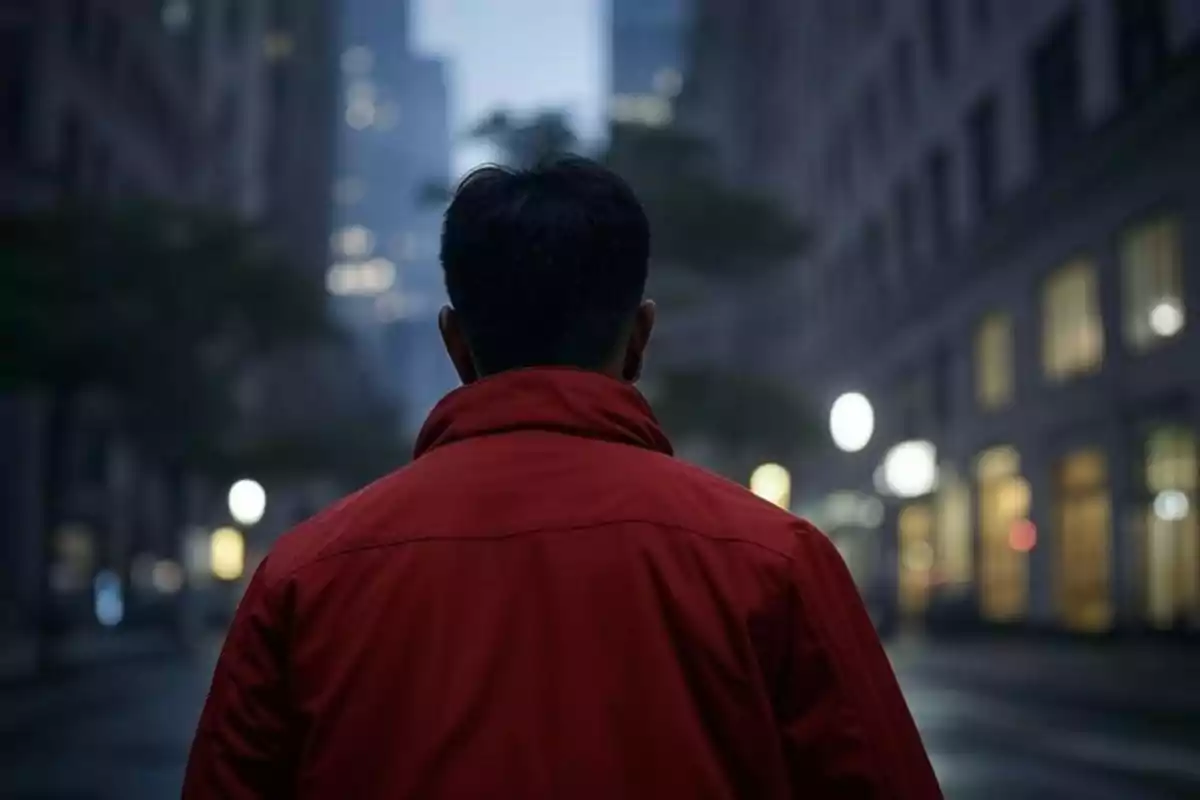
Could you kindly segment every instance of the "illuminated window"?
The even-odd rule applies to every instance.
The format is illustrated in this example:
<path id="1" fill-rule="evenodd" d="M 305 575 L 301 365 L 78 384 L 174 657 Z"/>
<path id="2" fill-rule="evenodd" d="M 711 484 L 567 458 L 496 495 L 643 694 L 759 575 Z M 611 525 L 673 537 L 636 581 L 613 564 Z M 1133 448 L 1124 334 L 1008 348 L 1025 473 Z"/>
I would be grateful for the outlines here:
<path id="1" fill-rule="evenodd" d="M 937 578 L 940 583 L 952 586 L 965 586 L 971 582 L 973 573 L 971 507 L 969 486 L 957 470 L 947 464 L 939 468 L 939 482 L 936 505 L 936 524 L 937 542 L 936 546 Z"/>
<path id="2" fill-rule="evenodd" d="M 192 24 L 192 6 L 190 0 L 164 0 L 160 12 L 162 23 L 169 33 L 176 34 L 183 32 Z"/>
<path id="3" fill-rule="evenodd" d="M 296 44 L 293 36 L 287 32 L 278 31 L 266 33 L 263 42 L 264 55 L 268 61 L 281 61 L 290 57 L 295 53 Z"/>
<path id="4" fill-rule="evenodd" d="M 1111 515 L 1105 454 L 1101 451 L 1087 450 L 1070 455 L 1059 463 L 1056 471 L 1054 509 L 1057 545 L 1056 562 L 1056 579 L 1059 610 L 1064 623 L 1071 629 L 1093 632 L 1105 630 L 1111 625 L 1112 613 L 1110 594 L 1111 547 Z"/>
<path id="5" fill-rule="evenodd" d="M 1183 302 L 1181 237 L 1177 218 L 1167 217 L 1134 228 L 1123 238 L 1121 254 L 1124 285 L 1124 332 L 1127 343 L 1135 350 L 1144 351 L 1161 341 L 1178 335 L 1185 326 L 1185 311 Z"/>
<path id="6" fill-rule="evenodd" d="M 977 329 L 975 340 L 975 376 L 976 398 L 981 408 L 990 409 L 1001 408 L 1012 401 L 1014 390 L 1013 336 L 1013 325 L 1011 316 L 1003 313 L 994 313 L 985 317 Z"/>
<path id="7" fill-rule="evenodd" d="M 902 614 L 907 617 L 918 617 L 926 610 L 935 560 L 934 543 L 934 510 L 926 503 L 915 503 L 907 506 L 901 511 L 898 520 L 899 548 L 899 601 Z"/>
<path id="8" fill-rule="evenodd" d="M 1200 624 L 1200 516 L 1197 511 L 1200 485 L 1200 462 L 1197 438 L 1194 432 L 1185 428 L 1163 428 L 1153 432 L 1147 440 L 1145 472 L 1150 501 L 1146 511 L 1144 551 L 1146 569 L 1145 578 L 1147 619 L 1153 627 L 1166 628 Z"/>
<path id="9" fill-rule="evenodd" d="M 617 95 L 612 98 L 611 111 L 613 119 L 618 122 L 636 124 L 654 127 L 661 127 L 671 123 L 673 116 L 672 106 L 669 99 L 653 94 L 644 95 Z"/>
<path id="10" fill-rule="evenodd" d="M 1030 503 L 1030 488 L 1020 473 L 1019 454 L 1012 447 L 996 447 L 981 454 L 977 460 L 976 473 L 978 496 L 980 563 L 979 585 L 980 609 L 984 618 L 999 622 L 1014 621 L 1024 616 L 1028 607 L 1028 555 L 1030 547 L 1015 545 L 1013 533 L 1018 526 L 1027 526 Z"/>
<path id="11" fill-rule="evenodd" d="M 1078 260 L 1059 269 L 1046 281 L 1043 292 L 1043 368 L 1048 379 L 1059 381 L 1098 370 L 1103 361 L 1104 344 L 1096 275 L 1093 265 L 1087 260 Z"/>

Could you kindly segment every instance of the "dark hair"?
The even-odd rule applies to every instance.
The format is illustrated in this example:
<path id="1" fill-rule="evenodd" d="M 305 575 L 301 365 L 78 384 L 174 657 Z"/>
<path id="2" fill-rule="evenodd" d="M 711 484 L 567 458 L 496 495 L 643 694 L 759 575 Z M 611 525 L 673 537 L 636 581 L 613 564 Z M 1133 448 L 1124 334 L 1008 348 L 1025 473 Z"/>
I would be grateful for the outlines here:
<path id="1" fill-rule="evenodd" d="M 648 273 L 649 226 L 645 213 L 630 187 L 620 177 L 589 160 L 571 157 L 522 171 L 487 165 L 463 179 L 445 215 L 441 243 L 441 257 L 449 299 L 459 315 L 479 371 L 488 374 L 521 367 L 557 365 L 596 369 L 611 359 L 642 298 Z"/>

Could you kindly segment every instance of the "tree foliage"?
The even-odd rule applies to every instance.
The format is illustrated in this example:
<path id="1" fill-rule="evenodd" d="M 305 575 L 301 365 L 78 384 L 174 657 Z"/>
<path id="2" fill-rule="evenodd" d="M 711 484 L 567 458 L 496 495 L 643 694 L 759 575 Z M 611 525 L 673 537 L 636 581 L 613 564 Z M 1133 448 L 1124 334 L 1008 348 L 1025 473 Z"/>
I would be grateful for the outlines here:
<path id="1" fill-rule="evenodd" d="M 152 377 L 159 384 L 182 369 L 199 379 L 206 370 L 221 370 L 295 341 L 332 335 L 320 282 L 303 275 L 274 251 L 261 232 L 218 214 L 158 205 L 140 205 L 113 212 L 76 207 L 0 220 L 4 246 L 0 253 L 0 326 L 16 339 L 0 373 L 6 383 L 33 384 L 51 388 L 71 384 L 135 390 Z"/>
<path id="2" fill-rule="evenodd" d="M 653 258 L 660 267 L 690 271 L 703 278 L 723 283 L 754 280 L 791 262 L 809 246 L 809 229 L 771 196 L 728 183 L 721 178 L 713 152 L 704 140 L 677 129 L 614 124 L 604 163 L 629 181 L 643 202 L 651 222 Z"/>
<path id="3" fill-rule="evenodd" d="M 811 245 L 811 229 L 771 196 L 724 180 L 713 148 L 704 140 L 678 128 L 615 124 L 599 160 L 630 183 L 645 207 L 652 229 L 652 278 L 662 314 L 704 312 L 706 302 L 751 283 L 772 279 L 776 271 L 792 263 Z M 725 364 L 708 363 L 705 367 L 682 370 L 656 367 L 651 359 L 651 376 L 655 389 L 655 407 L 666 428 L 679 440 L 704 439 L 722 453 L 726 464 L 755 458 L 786 460 L 812 440 L 817 428 L 805 403 L 774 378 L 743 373 Z M 578 145 L 564 114 L 546 111 L 524 118 L 500 111 L 488 116 L 470 134 L 491 142 L 511 167 L 528 167 L 574 151 Z"/>
<path id="4" fill-rule="evenodd" d="M 247 371 L 286 349 L 340 340 L 328 314 L 321 276 L 306 273 L 285 259 L 263 231 L 221 213 L 161 204 L 140 204 L 112 210 L 79 207 L 55 209 L 0 219 L 0 331 L 4 331 L 4 358 L 0 360 L 0 386 L 41 390 L 57 396 L 97 390 L 118 398 L 123 428 L 159 458 L 220 472 L 248 453 L 236 436 L 241 424 L 234 388 Z M 319 421 L 309 434 L 318 444 L 296 439 L 295 448 L 315 455 L 300 463 L 316 472 L 338 466 L 346 458 L 328 440 L 346 442 L 342 449 L 358 448 L 371 440 L 364 432 L 352 444 L 346 430 L 359 431 L 361 419 L 348 416 L 346 420 Z M 375 438 L 381 447 L 388 437 L 380 432 Z"/>
<path id="5" fill-rule="evenodd" d="M 812 445 L 820 434 L 815 417 L 804 400 L 779 382 L 768 377 L 726 369 L 703 368 L 658 370 L 653 377 L 654 408 L 671 436 L 677 440 L 706 439 L 714 442 L 732 458 L 756 463 L 764 461 L 789 461 L 800 450 Z"/>

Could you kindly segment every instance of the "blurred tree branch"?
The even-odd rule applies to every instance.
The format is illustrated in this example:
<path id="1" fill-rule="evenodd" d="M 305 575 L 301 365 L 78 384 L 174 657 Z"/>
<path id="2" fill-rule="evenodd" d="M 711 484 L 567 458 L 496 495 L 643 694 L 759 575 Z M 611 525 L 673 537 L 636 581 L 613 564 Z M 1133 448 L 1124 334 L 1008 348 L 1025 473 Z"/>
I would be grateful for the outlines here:
<path id="1" fill-rule="evenodd" d="M 264 232 L 219 212 L 157 204 L 137 204 L 111 211 L 93 208 L 64 208 L 0 220 L 0 329 L 4 334 L 0 386 L 38 389 L 59 400 L 97 389 L 116 397 L 125 428 L 145 447 L 170 463 L 184 463 L 206 470 L 228 470 L 241 453 L 236 438 L 240 418 L 234 388 L 247 371 L 287 348 L 340 341 L 340 334 L 328 316 L 322 276 L 306 273 L 279 255 Z M 361 429 L 369 422 L 364 418 L 317 421 L 320 428 L 294 432 L 293 446 L 313 456 L 280 466 L 327 473 L 351 460 L 342 451 L 358 452 L 366 444 L 387 442 L 388 436 L 377 428 L 374 440 Z M 383 416 L 382 406 L 371 411 L 370 425 Z M 291 460 L 285 449 L 276 449 L 282 459 Z"/>

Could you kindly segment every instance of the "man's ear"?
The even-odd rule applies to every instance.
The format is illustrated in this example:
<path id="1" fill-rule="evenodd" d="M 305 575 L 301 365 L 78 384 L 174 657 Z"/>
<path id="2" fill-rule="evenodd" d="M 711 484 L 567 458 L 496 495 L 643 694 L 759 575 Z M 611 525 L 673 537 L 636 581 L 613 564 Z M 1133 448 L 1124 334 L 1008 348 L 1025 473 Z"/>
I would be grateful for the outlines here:
<path id="1" fill-rule="evenodd" d="M 472 383 L 479 377 L 465 332 L 458 314 L 451 306 L 446 305 L 439 312 L 438 321 L 439 328 L 446 351 L 461 380 L 464 385 Z"/>
<path id="2" fill-rule="evenodd" d="M 631 383 L 636 383 L 641 377 L 644 364 L 646 351 L 650 341 L 656 317 L 656 306 L 652 300 L 645 300 L 640 305 L 635 314 L 632 329 L 626 348 L 622 371 L 622 378 Z"/>

